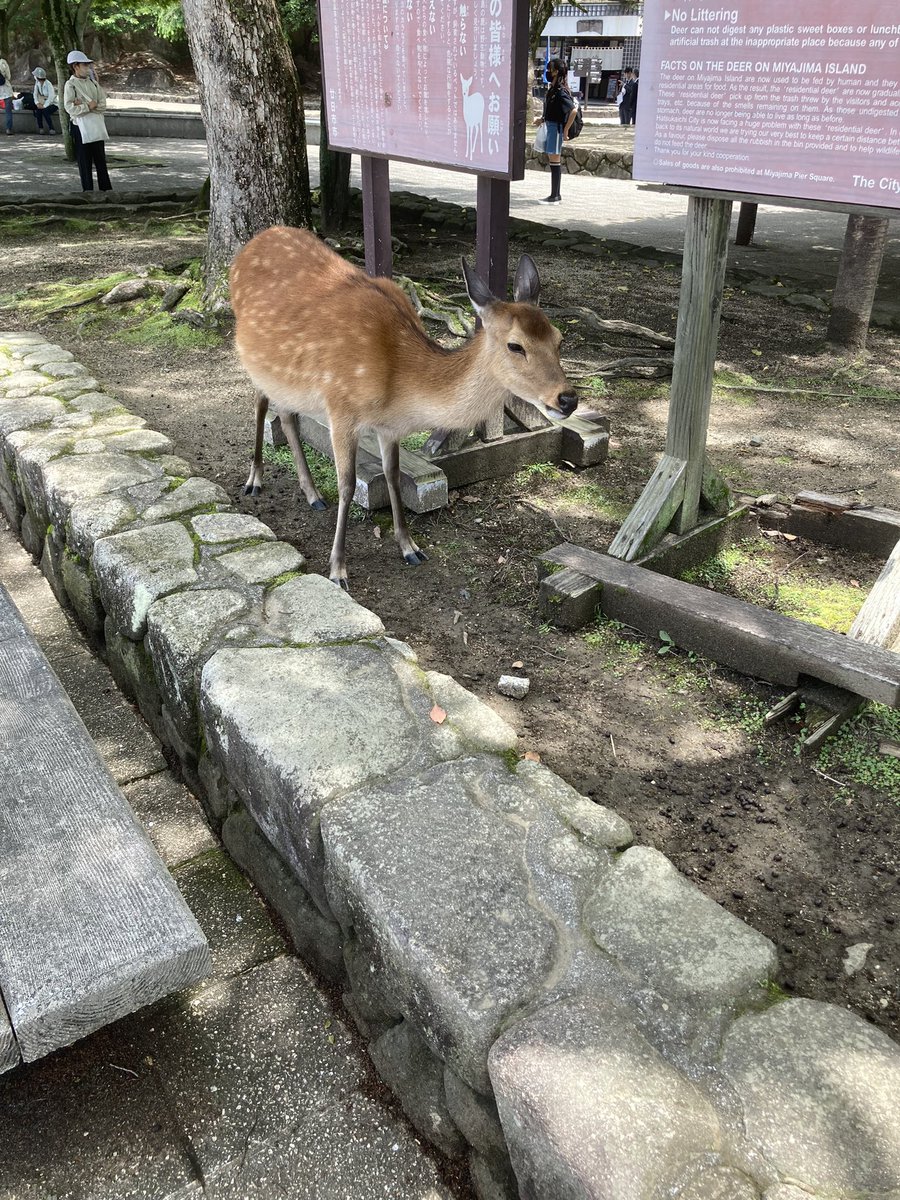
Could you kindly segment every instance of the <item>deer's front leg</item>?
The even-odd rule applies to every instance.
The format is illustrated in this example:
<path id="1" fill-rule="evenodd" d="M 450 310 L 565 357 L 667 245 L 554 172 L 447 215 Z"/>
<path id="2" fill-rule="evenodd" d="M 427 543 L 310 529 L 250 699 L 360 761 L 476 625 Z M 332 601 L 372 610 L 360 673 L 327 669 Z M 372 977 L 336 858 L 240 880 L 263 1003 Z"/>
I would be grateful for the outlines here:
<path id="1" fill-rule="evenodd" d="M 416 566 L 427 560 L 427 556 L 423 553 L 412 539 L 407 525 L 400 495 L 399 454 L 399 443 L 380 434 L 378 436 L 383 468 L 388 489 L 392 512 L 395 539 L 399 545 L 405 561 L 409 565 Z"/>
<path id="2" fill-rule="evenodd" d="M 356 459 L 358 443 L 358 432 L 349 425 L 332 422 L 331 435 L 338 486 L 338 508 L 335 535 L 330 562 L 330 579 L 344 590 L 349 591 L 347 579 L 345 542 L 349 510 L 355 491 L 356 483 Z"/>

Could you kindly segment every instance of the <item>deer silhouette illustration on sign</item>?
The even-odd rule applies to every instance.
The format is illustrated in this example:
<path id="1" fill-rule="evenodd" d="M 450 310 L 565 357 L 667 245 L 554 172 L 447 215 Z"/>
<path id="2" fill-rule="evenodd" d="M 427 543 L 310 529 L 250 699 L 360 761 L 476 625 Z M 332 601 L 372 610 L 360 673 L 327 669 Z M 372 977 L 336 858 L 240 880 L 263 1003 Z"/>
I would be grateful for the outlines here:
<path id="1" fill-rule="evenodd" d="M 484 148 L 483 141 L 484 98 L 480 92 L 470 92 L 473 77 L 466 78 L 460 73 L 460 78 L 463 97 L 463 111 L 467 129 L 467 139 L 466 156 L 469 160 L 473 159 L 477 144 L 482 153 Z"/>

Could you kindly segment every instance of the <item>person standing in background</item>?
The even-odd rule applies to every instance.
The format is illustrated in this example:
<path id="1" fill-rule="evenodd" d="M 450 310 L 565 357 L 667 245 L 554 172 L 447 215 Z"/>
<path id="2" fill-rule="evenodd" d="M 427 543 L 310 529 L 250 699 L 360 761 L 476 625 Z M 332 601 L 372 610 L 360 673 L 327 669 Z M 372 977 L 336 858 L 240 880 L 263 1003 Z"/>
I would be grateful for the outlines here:
<path id="1" fill-rule="evenodd" d="M 42 132 L 42 126 L 46 125 L 45 133 L 52 134 L 58 132 L 53 128 L 52 114 L 58 111 L 55 101 L 56 93 L 53 84 L 47 79 L 45 69 L 38 67 L 32 71 L 35 82 L 33 90 L 34 110 L 38 132 Z"/>
<path id="2" fill-rule="evenodd" d="M 106 163 L 105 141 L 108 136 L 103 115 L 106 108 L 106 96 L 102 88 L 90 77 L 92 62 L 82 51 L 74 50 L 66 56 L 72 72 L 64 88 L 64 106 L 72 121 L 72 133 L 83 192 L 93 191 L 93 169 L 96 169 L 98 185 L 101 192 L 112 190 Z"/>
<path id="3" fill-rule="evenodd" d="M 12 124 L 13 118 L 13 91 L 10 68 L 6 60 L 0 57 L 0 97 L 3 101 L 5 112 L 6 135 L 12 136 L 13 132 Z"/>
<path id="4" fill-rule="evenodd" d="M 549 159 L 551 179 L 551 195 L 538 202 L 548 204 L 561 203 L 561 149 L 577 114 L 577 105 L 567 85 L 567 67 L 561 60 L 556 58 L 550 60 L 547 66 L 549 85 L 544 99 L 543 114 L 537 123 L 546 125 L 547 135 L 545 150 Z"/>
<path id="5" fill-rule="evenodd" d="M 628 69 L 626 73 L 625 93 L 620 110 L 621 124 L 632 125 L 636 124 L 636 112 L 638 99 L 639 73 L 637 69 Z"/>

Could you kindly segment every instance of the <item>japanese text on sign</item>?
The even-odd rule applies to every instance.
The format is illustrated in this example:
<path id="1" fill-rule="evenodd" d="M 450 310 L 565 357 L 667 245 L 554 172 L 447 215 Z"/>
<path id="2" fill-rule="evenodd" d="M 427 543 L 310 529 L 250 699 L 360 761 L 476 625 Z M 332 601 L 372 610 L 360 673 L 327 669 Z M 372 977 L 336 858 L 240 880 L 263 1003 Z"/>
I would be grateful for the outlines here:
<path id="1" fill-rule="evenodd" d="M 429 0 L 320 0 L 319 10 L 329 142 L 334 148 L 437 164 L 501 176 L 513 174 L 514 91 L 513 87 L 515 23 L 521 0 L 461 0 L 455 3 Z"/>

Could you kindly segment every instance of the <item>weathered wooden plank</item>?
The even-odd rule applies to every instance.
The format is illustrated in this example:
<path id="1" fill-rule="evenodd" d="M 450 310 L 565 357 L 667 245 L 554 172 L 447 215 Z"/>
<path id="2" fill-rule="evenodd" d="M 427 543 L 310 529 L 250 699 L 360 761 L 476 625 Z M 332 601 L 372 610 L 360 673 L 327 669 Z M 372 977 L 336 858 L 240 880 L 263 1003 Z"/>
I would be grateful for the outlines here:
<path id="1" fill-rule="evenodd" d="M 605 460 L 608 456 L 610 425 L 608 417 L 602 414 L 591 412 L 584 415 L 578 413 L 562 422 L 562 453 L 564 458 L 579 467 L 594 466 Z"/>
<path id="2" fill-rule="evenodd" d="M 609 548 L 609 554 L 630 562 L 648 551 L 664 535 L 683 500 L 686 461 L 664 454 L 638 500 L 619 530 Z"/>
<path id="3" fill-rule="evenodd" d="M 595 580 L 571 568 L 565 568 L 549 575 L 542 580 L 539 591 L 539 605 L 541 613 L 547 620 L 563 629 L 577 629 L 588 623 L 594 616 L 600 601 L 601 585 Z"/>
<path id="4" fill-rule="evenodd" d="M 900 638 L 900 541 L 898 541 L 870 593 L 853 623 L 849 632 L 850 637 L 892 649 Z"/>
<path id="5" fill-rule="evenodd" d="M 655 636 L 664 629 L 679 647 L 699 653 L 742 672 L 794 688 L 807 676 L 892 707 L 900 707 L 900 655 L 690 584 L 684 583 L 608 556 L 565 543 L 541 555 L 542 562 L 575 569 L 602 584 L 600 608 L 606 615 L 623 621 Z"/>
<path id="6" fill-rule="evenodd" d="M 778 529 L 812 541 L 887 558 L 900 536 L 900 512 L 879 506 L 847 508 L 843 511 L 803 505 L 795 501 L 786 514 L 775 510 L 760 512 L 758 516 L 760 527 Z"/>
<path id="7" fill-rule="evenodd" d="M 447 479 L 439 464 L 401 447 L 399 456 L 401 497 L 405 506 L 416 513 L 433 511 L 446 505 L 448 497 Z M 357 455 L 357 483 L 354 498 L 356 503 L 370 511 L 388 507 L 390 503 L 377 437 L 372 433 L 362 434 Z M 299 433 L 302 440 L 321 453 L 334 458 L 329 427 L 311 416 L 299 415 L 297 419 Z"/>
<path id="8" fill-rule="evenodd" d="M 549 426 L 550 422 L 532 405 L 514 396 L 510 396 L 505 405 L 506 410 L 523 429 L 530 430 L 545 428 Z"/>
<path id="9" fill-rule="evenodd" d="M 507 435 L 493 443 L 477 443 L 435 459 L 435 463 L 443 470 L 451 487 L 456 487 L 513 473 L 525 465 L 538 462 L 557 461 L 561 456 L 562 428 L 555 424 L 543 429 Z"/>
<path id="10" fill-rule="evenodd" d="M 205 938 L 95 748 L 79 718 L 29 633 L 0 639 L 0 794 L 5 798 L 0 810 L 0 989 L 22 1058 L 28 1062 L 166 995 L 198 981 L 209 972 L 209 953 Z M 0 607 L 8 611 L 2 627 L 9 630 L 12 601 L 0 587 Z"/>
<path id="11" fill-rule="evenodd" d="M 706 457 L 704 464 L 701 486 L 701 497 L 705 506 L 717 516 L 723 516 L 728 513 L 731 501 L 731 491 L 721 475 Z"/>

